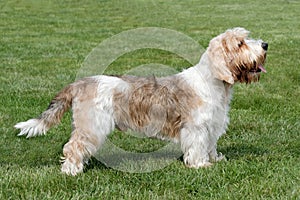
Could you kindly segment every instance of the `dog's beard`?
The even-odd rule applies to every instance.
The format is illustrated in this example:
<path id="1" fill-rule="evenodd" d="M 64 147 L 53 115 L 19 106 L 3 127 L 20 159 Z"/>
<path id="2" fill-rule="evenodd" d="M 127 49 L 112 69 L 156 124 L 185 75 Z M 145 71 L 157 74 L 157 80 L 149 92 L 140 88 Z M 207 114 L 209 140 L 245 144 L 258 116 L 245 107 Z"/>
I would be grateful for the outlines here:
<path id="1" fill-rule="evenodd" d="M 235 81 L 242 82 L 240 83 L 245 83 L 258 82 L 260 78 L 260 74 L 262 73 L 266 73 L 267 72 L 266 70 L 263 66 L 264 63 L 266 58 L 266 55 L 263 56 L 255 61 L 254 61 L 249 64 L 244 64 L 236 66 L 231 67 L 231 71 L 234 77 Z"/>

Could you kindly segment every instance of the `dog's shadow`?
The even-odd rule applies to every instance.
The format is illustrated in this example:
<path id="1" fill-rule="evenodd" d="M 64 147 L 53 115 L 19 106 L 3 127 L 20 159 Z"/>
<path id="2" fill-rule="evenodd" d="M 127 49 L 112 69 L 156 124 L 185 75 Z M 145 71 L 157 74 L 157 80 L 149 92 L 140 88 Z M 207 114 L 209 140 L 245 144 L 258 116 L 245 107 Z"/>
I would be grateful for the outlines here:
<path id="1" fill-rule="evenodd" d="M 97 159 L 93 157 L 89 159 L 88 164 L 87 163 L 84 167 L 84 172 L 95 169 L 100 170 L 107 170 L 111 168 L 108 167 L 103 163 Z"/>
<path id="2" fill-rule="evenodd" d="M 269 153 L 270 152 L 266 149 L 262 147 L 258 147 L 254 145 L 237 144 L 224 147 L 220 147 L 218 150 L 223 154 L 224 154 L 227 160 L 239 160 L 245 158 L 247 159 L 253 157 L 259 157 Z M 89 162 L 89 164 L 85 166 L 84 171 L 87 171 L 92 169 L 107 170 L 112 168 L 108 166 L 107 166 L 102 162 L 94 157 L 92 157 Z M 113 155 L 115 156 L 110 159 L 115 160 L 121 159 L 119 158 L 124 156 L 122 155 Z M 183 162 L 183 155 L 176 158 L 177 161 Z"/>
<path id="3" fill-rule="evenodd" d="M 100 156 L 99 154 L 94 157 L 90 158 L 88 165 L 85 166 L 85 170 L 96 169 L 103 169 L 101 170 L 114 169 L 129 172 L 138 172 L 136 173 L 144 172 L 148 172 L 159 169 L 163 168 L 177 160 L 181 160 L 182 158 L 181 149 L 176 149 L 178 150 L 170 151 L 156 152 L 152 154 L 150 153 L 138 153 L 122 152 L 114 153 L 110 155 L 104 155 L 106 154 Z"/>
<path id="4" fill-rule="evenodd" d="M 244 157 L 261 156 L 267 154 L 269 151 L 266 149 L 262 147 L 258 147 L 253 145 L 237 144 L 233 145 L 232 145 L 224 147 L 220 147 L 219 150 L 220 152 L 226 156 L 226 159 L 231 160 L 236 160 L 240 159 Z"/>

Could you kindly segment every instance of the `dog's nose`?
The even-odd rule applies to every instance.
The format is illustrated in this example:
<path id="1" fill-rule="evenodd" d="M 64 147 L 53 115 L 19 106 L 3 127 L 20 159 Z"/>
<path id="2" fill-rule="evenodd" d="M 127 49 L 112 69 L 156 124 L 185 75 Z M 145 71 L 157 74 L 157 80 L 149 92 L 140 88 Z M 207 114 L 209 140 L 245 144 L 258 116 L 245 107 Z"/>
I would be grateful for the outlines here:
<path id="1" fill-rule="evenodd" d="M 262 47 L 266 52 L 268 48 L 268 43 L 263 42 L 262 45 Z"/>

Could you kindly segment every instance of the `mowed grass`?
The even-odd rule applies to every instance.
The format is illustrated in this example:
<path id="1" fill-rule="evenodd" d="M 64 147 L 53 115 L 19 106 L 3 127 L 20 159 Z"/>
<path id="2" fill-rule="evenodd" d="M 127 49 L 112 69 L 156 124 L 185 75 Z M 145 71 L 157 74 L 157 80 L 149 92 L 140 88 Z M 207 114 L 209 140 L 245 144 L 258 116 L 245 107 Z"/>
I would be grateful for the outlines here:
<path id="1" fill-rule="evenodd" d="M 0 45 L 0 135 L 0 199 L 300 199 L 300 125 L 299 121 L 300 111 L 300 50 L 299 1 L 268 0 L 234 1 L 162 1 L 133 0 L 121 1 L 5 1 L 0 3 L 0 28 L 1 32 Z M 120 171 L 107 167 L 96 159 L 92 159 L 84 173 L 73 178 L 60 173 L 60 160 L 63 145 L 67 142 L 71 131 L 71 114 L 67 113 L 59 126 L 50 130 L 46 136 L 28 139 L 17 137 L 17 132 L 13 127 L 15 123 L 37 116 L 46 108 L 51 99 L 64 86 L 74 81 L 86 56 L 102 41 L 123 31 L 141 27 L 163 27 L 181 32 L 191 37 L 203 47 L 207 47 L 210 39 L 228 29 L 237 26 L 242 26 L 251 31 L 254 38 L 261 38 L 269 43 L 269 51 L 266 66 L 268 73 L 262 75 L 260 82 L 252 85 L 236 85 L 230 113 L 231 121 L 227 134 L 219 140 L 218 148 L 227 158 L 227 162 L 223 161 L 205 169 L 192 169 L 186 168 L 180 158 L 164 168 L 147 173 L 133 173 Z M 152 49 L 144 49 L 124 55 L 114 62 L 107 70 L 106 74 L 123 74 L 134 67 L 149 63 L 159 63 L 181 70 L 190 66 L 188 62 L 169 52 Z M 153 140 L 146 140 L 117 132 L 109 138 L 118 146 L 134 152 L 150 152 L 166 144 Z"/>

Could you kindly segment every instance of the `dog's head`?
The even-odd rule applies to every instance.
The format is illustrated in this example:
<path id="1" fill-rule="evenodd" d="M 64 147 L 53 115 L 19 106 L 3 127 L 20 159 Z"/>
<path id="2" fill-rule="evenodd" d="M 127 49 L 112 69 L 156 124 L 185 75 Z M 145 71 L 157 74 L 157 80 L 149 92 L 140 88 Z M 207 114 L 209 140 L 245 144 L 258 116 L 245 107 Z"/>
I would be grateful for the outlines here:
<path id="1" fill-rule="evenodd" d="M 208 55 L 211 66 L 215 77 L 226 82 L 230 84 L 234 84 L 236 82 L 242 82 L 248 83 L 259 80 L 260 74 L 262 72 L 266 72 L 263 66 L 266 58 L 266 54 L 268 47 L 268 43 L 266 43 L 261 40 L 256 40 L 248 38 L 249 32 L 243 28 L 235 28 L 226 31 L 226 32 L 216 37 L 211 40 L 208 49 Z"/>

